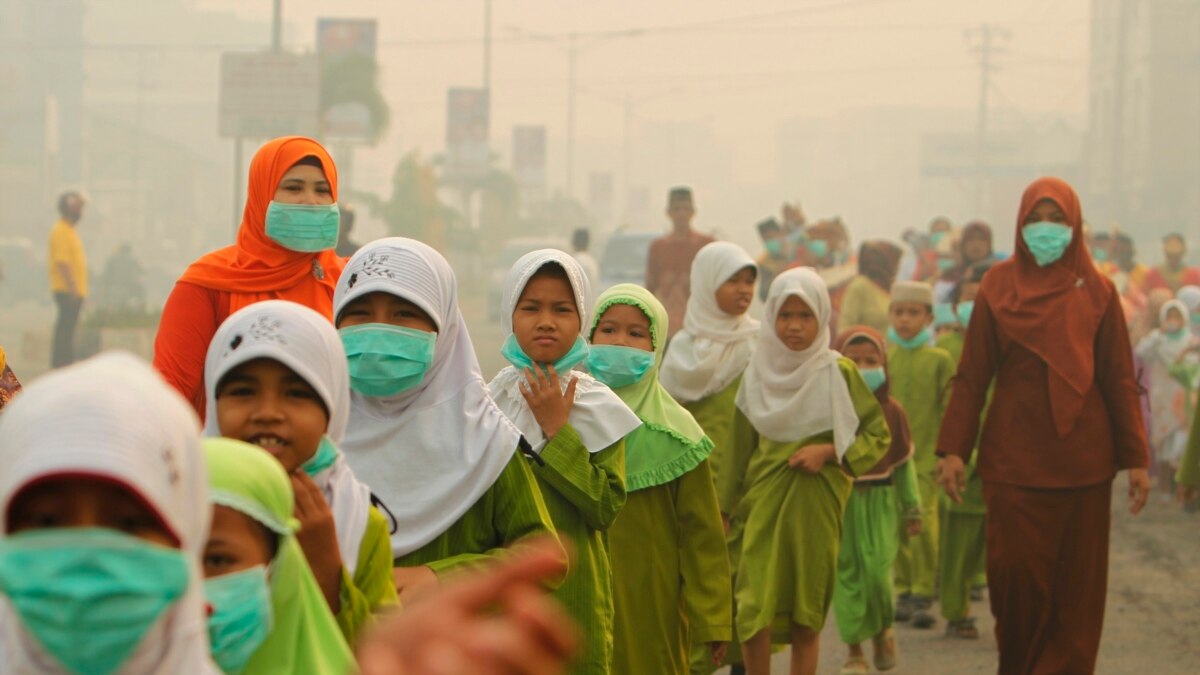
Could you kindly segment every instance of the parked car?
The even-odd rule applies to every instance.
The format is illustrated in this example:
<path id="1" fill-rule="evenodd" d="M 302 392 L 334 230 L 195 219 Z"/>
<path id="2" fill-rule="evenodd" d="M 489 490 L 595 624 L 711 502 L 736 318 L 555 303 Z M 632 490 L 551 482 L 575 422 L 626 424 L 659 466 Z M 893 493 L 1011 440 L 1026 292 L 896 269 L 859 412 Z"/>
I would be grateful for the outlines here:
<path id="1" fill-rule="evenodd" d="M 619 283 L 633 283 L 644 286 L 646 266 L 650 244 L 661 235 L 653 232 L 616 232 L 608 237 L 599 265 L 601 286 L 597 293 Z"/>
<path id="2" fill-rule="evenodd" d="M 505 278 L 509 270 L 522 256 L 533 251 L 548 248 L 568 252 L 569 248 L 564 240 L 550 237 L 539 237 L 537 238 L 521 238 L 509 240 L 489 264 L 489 278 L 487 314 L 490 321 L 499 321 Z"/>

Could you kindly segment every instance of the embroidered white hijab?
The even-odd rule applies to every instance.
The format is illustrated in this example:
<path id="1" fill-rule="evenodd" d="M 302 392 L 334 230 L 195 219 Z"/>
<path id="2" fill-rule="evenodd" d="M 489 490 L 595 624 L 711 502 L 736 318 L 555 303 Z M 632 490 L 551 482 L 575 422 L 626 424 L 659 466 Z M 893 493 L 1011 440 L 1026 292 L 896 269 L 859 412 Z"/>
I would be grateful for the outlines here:
<path id="1" fill-rule="evenodd" d="M 349 260 L 336 287 L 334 301 L 336 317 L 354 300 L 373 292 L 388 293 L 414 303 L 430 316 L 438 330 L 433 361 L 419 385 L 394 397 L 376 398 L 352 391 L 350 425 L 344 444 L 348 463 L 382 500 L 395 520 L 396 530 L 391 539 L 393 556 L 400 557 L 417 550 L 450 528 L 490 489 L 515 454 L 521 435 L 489 397 L 465 322 L 458 305 L 455 275 L 447 261 L 434 248 L 408 238 L 385 238 L 366 245 Z"/>
<path id="2" fill-rule="evenodd" d="M 349 375 L 344 349 L 337 333 L 327 318 L 307 307 L 287 300 L 269 300 L 253 304 L 234 313 L 223 322 L 210 343 L 205 365 L 206 413 L 205 436 L 220 437 L 217 410 L 217 386 L 225 376 L 240 365 L 259 358 L 271 359 L 293 370 L 315 390 L 329 412 L 326 434 L 336 447 L 342 444 L 348 423 L 350 403 Z M 352 577 L 357 567 L 358 557 L 367 526 L 371 497 L 369 488 L 357 478 L 340 451 L 333 464 L 313 477 L 334 514 L 339 550 L 346 569 Z"/>
<path id="3" fill-rule="evenodd" d="M 800 441 L 826 431 L 833 431 L 835 449 L 840 460 L 855 439 L 859 422 L 848 387 L 838 367 L 839 354 L 830 348 L 831 338 L 829 328 L 831 305 L 827 289 L 821 277 L 812 268 L 797 268 L 783 272 L 773 281 L 768 294 L 758 345 L 738 391 L 736 403 L 758 432 L 767 438 L 779 442 Z M 784 302 L 792 296 L 801 298 L 818 317 L 817 339 L 804 351 L 792 351 L 777 337 L 774 323 Z"/>
<path id="4" fill-rule="evenodd" d="M 577 380 L 575 400 L 568 419 L 590 453 L 597 453 L 617 442 L 641 425 L 641 421 L 611 389 L 583 372 L 560 373 L 560 383 L 564 391 L 572 378 Z M 507 275 L 501 306 L 502 337 L 507 338 L 513 333 L 512 316 L 521 295 L 531 278 L 546 264 L 557 264 L 565 270 L 573 293 L 580 318 L 581 332 L 587 325 L 590 291 L 586 275 L 577 261 L 567 253 L 551 249 L 545 249 L 528 253 L 516 262 Z M 520 385 L 525 382 L 525 375 L 511 365 L 502 369 L 488 385 L 495 402 L 514 423 L 536 452 L 540 452 L 547 443 L 547 439 L 520 391 Z"/>
<path id="5" fill-rule="evenodd" d="M 211 516 L 206 469 L 200 447 L 199 422 L 191 407 L 149 365 L 128 353 L 110 352 L 50 373 L 28 385 L 0 417 L 0 538 L 6 537 L 8 510 L 15 495 L 32 482 L 59 474 L 90 475 L 113 480 L 135 492 L 153 509 L 179 541 L 188 563 L 189 585 L 185 595 L 164 612 L 117 674 L 172 675 L 179 673 L 220 673 L 210 658 L 201 561 L 208 535 Z M 65 671 L 22 626 L 10 604 L 0 597 L 0 659 L 5 673 L 61 673 Z"/>
<path id="6" fill-rule="evenodd" d="M 713 242 L 703 247 L 694 259 L 690 274 L 691 293 L 687 305 L 683 329 L 672 339 L 659 375 L 660 384 L 677 400 L 685 403 L 701 400 L 725 389 L 745 370 L 753 353 L 760 323 L 746 315 L 731 316 L 719 309 L 715 296 L 716 290 L 745 267 L 756 267 L 756 263 L 741 247 L 729 242 Z"/>

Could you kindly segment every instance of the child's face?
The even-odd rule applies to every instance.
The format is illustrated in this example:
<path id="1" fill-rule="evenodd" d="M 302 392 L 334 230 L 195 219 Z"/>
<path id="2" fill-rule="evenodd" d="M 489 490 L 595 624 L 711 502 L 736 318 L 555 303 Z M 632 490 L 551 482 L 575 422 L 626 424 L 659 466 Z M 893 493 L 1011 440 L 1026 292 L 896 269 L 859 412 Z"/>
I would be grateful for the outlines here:
<path id="1" fill-rule="evenodd" d="M 179 543 L 155 512 L 131 490 L 109 480 L 94 478 L 64 477 L 41 481 L 20 491 L 12 502 L 8 524 L 8 534 L 35 529 L 102 527 L 122 532 L 161 545 L 178 549 Z"/>
<path id="2" fill-rule="evenodd" d="M 907 340 L 915 337 L 927 326 L 932 322 L 933 318 L 931 310 L 927 305 L 916 302 L 893 302 L 890 311 L 891 324 L 899 336 Z"/>
<path id="3" fill-rule="evenodd" d="M 203 562 L 205 578 L 211 578 L 245 570 L 259 565 L 266 566 L 272 562 L 272 539 L 275 535 L 254 519 L 234 509 L 218 504 L 213 506 L 213 517 L 210 532 L 203 555 Z"/>
<path id="4" fill-rule="evenodd" d="M 746 267 L 735 274 L 722 284 L 715 292 L 716 301 L 719 309 L 728 315 L 737 316 L 744 314 L 749 308 L 754 294 L 757 271 L 756 267 Z"/>
<path id="5" fill-rule="evenodd" d="M 963 281 L 961 285 L 959 296 L 959 303 L 970 302 L 974 301 L 977 297 L 980 285 L 979 283 Z"/>
<path id="6" fill-rule="evenodd" d="M 650 320 L 639 308 L 626 304 L 616 304 L 609 307 L 601 317 L 592 336 L 592 343 L 598 345 L 610 345 L 636 348 L 650 352 L 654 351 Z"/>
<path id="7" fill-rule="evenodd" d="M 879 367 L 883 365 L 882 356 L 877 346 L 873 343 L 867 340 L 859 340 L 852 342 L 843 349 L 843 355 L 854 362 L 859 369 L 867 369 Z"/>
<path id="8" fill-rule="evenodd" d="M 318 394 L 306 381 L 289 368 L 274 360 L 264 358 L 254 360 L 237 367 L 222 379 L 217 391 L 217 416 L 221 435 L 258 445 L 275 456 L 290 474 L 315 454 L 328 425 L 328 415 Z"/>
<path id="9" fill-rule="evenodd" d="M 514 334 L 520 347 L 531 360 L 540 364 L 552 363 L 563 357 L 573 346 L 581 331 L 581 321 L 572 289 L 566 280 L 556 276 L 535 274 L 524 288 L 514 310 L 512 317 Z"/>
<path id="10" fill-rule="evenodd" d="M 790 296 L 783 303 L 775 319 L 775 331 L 778 338 L 792 351 L 803 351 L 813 344 L 820 329 L 820 323 L 817 316 L 807 304 L 799 296 Z"/>
<path id="11" fill-rule="evenodd" d="M 337 328 L 373 323 L 385 324 L 436 333 L 438 328 L 432 318 L 422 309 L 406 299 L 381 291 L 366 294 L 349 303 L 338 317 Z"/>
<path id="12" fill-rule="evenodd" d="M 1184 318 L 1178 309 L 1173 307 L 1167 311 L 1165 319 L 1162 325 L 1162 329 L 1166 332 L 1175 332 L 1185 328 L 1185 323 Z"/>

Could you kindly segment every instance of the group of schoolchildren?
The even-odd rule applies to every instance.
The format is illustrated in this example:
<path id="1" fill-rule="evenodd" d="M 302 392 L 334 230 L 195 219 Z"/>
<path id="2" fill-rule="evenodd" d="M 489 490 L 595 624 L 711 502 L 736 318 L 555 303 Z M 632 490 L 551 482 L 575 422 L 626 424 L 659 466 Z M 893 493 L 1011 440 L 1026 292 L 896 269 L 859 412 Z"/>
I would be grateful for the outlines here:
<path id="1" fill-rule="evenodd" d="M 977 477 L 963 505 L 939 505 L 934 478 L 934 448 L 979 274 L 963 277 L 952 300 L 961 323 L 934 334 L 934 293 L 928 284 L 898 281 L 892 288 L 889 333 L 859 326 L 833 336 L 831 302 L 824 280 L 808 267 L 783 271 L 769 284 L 762 323 L 747 316 L 758 281 L 755 260 L 731 242 L 708 243 L 695 258 L 683 330 L 668 343 L 668 313 L 652 294 L 638 285 L 620 284 L 594 297 L 580 264 L 559 250 L 534 251 L 517 261 L 506 278 L 501 310 L 506 367 L 487 383 L 459 307 L 454 271 L 438 251 L 415 240 L 389 237 L 366 245 L 345 264 L 334 294 L 334 322 L 300 304 L 270 299 L 237 310 L 215 332 L 204 365 L 206 411 L 201 442 L 190 407 L 133 356 L 107 354 L 34 381 L 0 416 L 0 494 L 4 524 L 0 539 L 0 656 L 7 672 L 345 673 L 354 670 L 353 646 L 378 617 L 427 593 L 451 576 L 504 558 L 539 534 L 555 533 L 569 555 L 569 571 L 550 586 L 578 626 L 583 644 L 571 673 L 708 673 L 723 663 L 741 664 L 752 674 L 769 673 L 772 645 L 790 645 L 792 672 L 816 672 L 820 634 L 831 606 L 849 654 L 843 673 L 869 672 L 862 645 L 870 639 L 877 670 L 897 664 L 893 619 L 928 627 L 935 591 L 953 636 L 977 637 L 968 609 L 982 571 L 983 515 Z"/>

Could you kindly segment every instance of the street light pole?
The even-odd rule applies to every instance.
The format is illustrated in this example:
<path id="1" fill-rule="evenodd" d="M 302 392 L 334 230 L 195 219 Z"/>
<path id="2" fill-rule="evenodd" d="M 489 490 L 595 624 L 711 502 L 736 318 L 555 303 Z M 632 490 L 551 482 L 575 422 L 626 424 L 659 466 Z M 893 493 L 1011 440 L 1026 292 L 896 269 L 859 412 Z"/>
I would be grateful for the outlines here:
<path id="1" fill-rule="evenodd" d="M 281 49 L 282 15 L 282 0 L 273 0 L 272 29 L 272 52 L 279 53 Z"/>
<path id="2" fill-rule="evenodd" d="M 565 193 L 568 198 L 574 198 L 575 145 L 576 107 L 576 67 L 578 55 L 578 35 L 572 32 L 568 39 L 568 53 L 567 131 L 566 146 L 566 170 Z"/>

